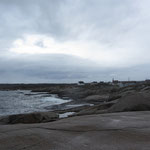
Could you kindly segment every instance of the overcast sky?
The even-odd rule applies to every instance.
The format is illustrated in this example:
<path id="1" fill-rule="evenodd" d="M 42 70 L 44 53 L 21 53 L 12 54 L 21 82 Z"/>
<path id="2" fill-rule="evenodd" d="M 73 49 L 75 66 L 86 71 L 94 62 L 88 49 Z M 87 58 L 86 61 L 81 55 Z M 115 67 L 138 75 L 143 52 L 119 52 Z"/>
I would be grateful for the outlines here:
<path id="1" fill-rule="evenodd" d="M 113 78 L 121 80 L 127 80 L 129 76 L 133 80 L 144 80 L 150 78 L 150 1 L 146 0 L 0 0 L 0 83 L 13 83 L 20 82 L 24 83 L 55 82 L 77 82 L 78 80 L 91 81 L 102 81 L 100 80 L 108 81 Z"/>

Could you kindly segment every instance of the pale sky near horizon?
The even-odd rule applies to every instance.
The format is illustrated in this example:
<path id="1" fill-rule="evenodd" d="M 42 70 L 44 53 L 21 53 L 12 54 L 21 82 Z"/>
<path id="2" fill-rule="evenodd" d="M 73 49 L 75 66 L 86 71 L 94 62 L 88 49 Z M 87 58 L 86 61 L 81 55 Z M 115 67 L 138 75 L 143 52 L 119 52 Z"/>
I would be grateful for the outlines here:
<path id="1" fill-rule="evenodd" d="M 0 83 L 13 83 L 20 82 L 24 83 L 53 82 L 77 82 L 78 80 L 91 81 L 102 81 L 100 80 L 108 81 L 112 79 L 113 77 L 120 80 L 127 80 L 129 76 L 133 80 L 144 80 L 150 78 L 150 25 L 150 1 L 146 0 L 81 0 L 0 0 Z"/>

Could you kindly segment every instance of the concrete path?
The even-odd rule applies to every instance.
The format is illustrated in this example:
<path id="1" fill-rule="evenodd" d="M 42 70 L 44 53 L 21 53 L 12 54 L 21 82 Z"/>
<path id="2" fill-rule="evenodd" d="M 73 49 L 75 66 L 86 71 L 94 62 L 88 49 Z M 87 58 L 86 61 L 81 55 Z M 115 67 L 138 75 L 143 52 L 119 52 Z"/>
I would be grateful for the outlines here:
<path id="1" fill-rule="evenodd" d="M 75 117 L 64 119 L 54 122 L 42 124 L 30 124 L 22 125 L 24 124 L 12 125 L 0 125 L 0 150 L 150 150 L 150 112 L 127 112 L 125 113 L 119 113 L 96 115 Z"/>

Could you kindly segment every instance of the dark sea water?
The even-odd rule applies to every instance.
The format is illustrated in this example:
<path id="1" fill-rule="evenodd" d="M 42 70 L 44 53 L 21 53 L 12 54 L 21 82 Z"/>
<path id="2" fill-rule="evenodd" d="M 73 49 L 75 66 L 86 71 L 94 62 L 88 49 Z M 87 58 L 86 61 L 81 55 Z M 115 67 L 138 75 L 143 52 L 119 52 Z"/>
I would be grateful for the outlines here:
<path id="1" fill-rule="evenodd" d="M 52 95 L 44 93 L 40 93 L 28 91 L 16 90 L 18 91 L 0 91 L 0 116 L 8 115 L 13 114 L 17 114 L 33 112 L 42 111 L 47 111 L 46 108 L 46 107 L 51 106 L 62 104 L 68 102 L 72 100 L 64 100 L 60 98 L 55 95 Z"/>

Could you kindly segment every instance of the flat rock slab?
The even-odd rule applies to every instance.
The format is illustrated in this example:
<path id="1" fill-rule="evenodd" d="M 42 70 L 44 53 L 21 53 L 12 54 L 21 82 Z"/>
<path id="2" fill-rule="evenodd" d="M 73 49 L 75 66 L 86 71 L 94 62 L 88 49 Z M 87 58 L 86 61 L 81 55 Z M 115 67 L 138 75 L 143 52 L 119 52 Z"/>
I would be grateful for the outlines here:
<path id="1" fill-rule="evenodd" d="M 0 150 L 150 150 L 150 111 L 146 111 L 144 112 L 130 112 L 118 113 L 104 114 L 84 116 L 80 116 L 64 119 L 57 121 L 48 123 L 34 124 L 27 124 L 5 125 L 0 125 Z"/>

